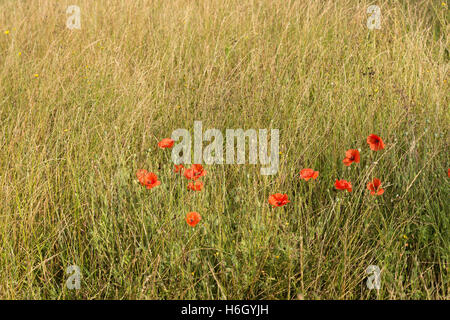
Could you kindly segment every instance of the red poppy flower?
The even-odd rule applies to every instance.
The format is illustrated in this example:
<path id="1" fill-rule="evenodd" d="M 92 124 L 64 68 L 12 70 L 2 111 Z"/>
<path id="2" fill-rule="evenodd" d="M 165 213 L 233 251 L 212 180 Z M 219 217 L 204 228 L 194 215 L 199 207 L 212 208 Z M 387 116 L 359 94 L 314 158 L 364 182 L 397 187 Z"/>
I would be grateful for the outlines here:
<path id="1" fill-rule="evenodd" d="M 336 178 L 335 187 L 338 190 L 347 190 L 348 192 L 352 192 L 352 187 L 351 183 L 345 180 L 337 180 Z"/>
<path id="2" fill-rule="evenodd" d="M 367 139 L 367 143 L 369 144 L 371 150 L 376 151 L 384 149 L 384 144 L 381 138 L 378 136 L 374 134 L 370 134 Z"/>
<path id="3" fill-rule="evenodd" d="M 199 213 L 195 212 L 189 212 L 186 217 L 186 222 L 192 227 L 194 227 L 201 219 L 201 217 Z"/>
<path id="4" fill-rule="evenodd" d="M 185 167 L 181 164 L 179 165 L 174 165 L 174 172 L 176 173 L 181 172 L 179 173 L 183 172 L 181 171 L 184 170 Z"/>
<path id="5" fill-rule="evenodd" d="M 450 167 L 448 170 L 448 176 L 450 179 Z"/>
<path id="6" fill-rule="evenodd" d="M 277 194 L 270 195 L 268 199 L 269 202 L 272 206 L 276 207 L 280 207 L 290 202 L 288 199 L 288 198 L 287 194 L 275 193 Z"/>
<path id="7" fill-rule="evenodd" d="M 191 182 L 188 183 L 188 190 L 199 191 L 201 191 L 204 185 L 203 182 L 199 181 L 195 181 L 195 183 Z"/>
<path id="8" fill-rule="evenodd" d="M 201 164 L 193 164 L 192 167 L 193 168 L 196 175 L 199 175 L 199 177 L 206 175 L 206 172 Z"/>
<path id="9" fill-rule="evenodd" d="M 207 172 L 204 170 L 202 165 L 198 164 L 193 164 L 191 168 L 185 170 L 184 172 L 184 176 L 188 179 L 192 180 L 196 180 L 203 176 L 205 176 Z"/>
<path id="10" fill-rule="evenodd" d="M 319 173 L 318 171 L 314 171 L 314 170 L 309 168 L 305 168 L 300 171 L 300 178 L 305 180 L 306 181 L 307 181 L 312 178 L 312 179 L 316 179 L 318 177 Z"/>
<path id="11" fill-rule="evenodd" d="M 169 138 L 165 138 L 161 140 L 158 144 L 159 147 L 162 148 L 172 148 L 174 144 L 174 140 L 173 140 Z"/>
<path id="12" fill-rule="evenodd" d="M 194 172 L 195 171 L 191 168 L 187 169 L 185 169 L 184 172 L 184 176 L 188 179 L 189 179 L 193 180 L 195 175 Z"/>
<path id="13" fill-rule="evenodd" d="M 158 177 L 155 174 L 144 169 L 139 169 L 136 174 L 138 179 L 140 183 L 148 189 L 150 189 L 157 186 L 161 184 L 161 183 L 162 182 L 158 181 Z"/>
<path id="14" fill-rule="evenodd" d="M 144 169 L 139 169 L 136 173 L 136 175 L 140 183 L 143 185 L 145 184 L 145 176 L 147 175 L 148 171 Z"/>
<path id="15" fill-rule="evenodd" d="M 356 149 L 350 149 L 346 151 L 346 156 L 343 160 L 344 165 L 349 166 L 350 166 L 352 162 L 359 163 L 360 161 L 360 154 L 358 150 Z"/>
<path id="16" fill-rule="evenodd" d="M 375 178 L 374 178 L 372 182 L 370 182 L 367 184 L 367 188 L 371 191 L 371 195 L 381 195 L 384 193 L 384 189 L 381 188 L 381 182 L 379 179 Z"/>

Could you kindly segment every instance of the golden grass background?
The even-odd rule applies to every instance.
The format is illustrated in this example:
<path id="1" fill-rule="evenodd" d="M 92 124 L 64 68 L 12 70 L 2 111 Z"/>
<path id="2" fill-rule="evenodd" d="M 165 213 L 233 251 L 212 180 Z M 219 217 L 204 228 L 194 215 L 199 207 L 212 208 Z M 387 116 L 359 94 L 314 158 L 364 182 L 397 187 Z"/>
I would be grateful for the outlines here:
<path id="1" fill-rule="evenodd" d="M 449 295 L 449 177 L 448 38 L 448 5 L 439 1 L 252 1 L 224 0 L 97 1 L 1 0 L 0 11 L 0 299 L 296 299 L 300 296 L 309 299 L 447 299 Z M 192 129 L 194 120 L 202 120 L 204 128 L 280 129 L 280 168 L 277 176 L 260 176 L 258 165 L 206 165 L 205 188 L 199 193 L 186 192 L 186 180 L 173 174 L 169 151 L 157 149 L 157 142 L 178 128 Z M 163 183 L 149 192 L 136 183 L 135 173 L 140 167 L 155 172 Z M 65 285 L 67 265 L 79 265 L 83 276 L 80 290 L 68 290 Z M 370 264 L 381 267 L 381 290 L 367 290 L 365 270 Z M 78 5 L 81 9 L 81 30 L 66 29 L 67 5 Z M 368 30 L 366 8 L 372 4 L 381 6 L 381 30 Z M 274 192 L 287 193 L 291 202 L 286 207 L 270 209 L 266 198 Z M 374 176 L 381 179 L 386 191 L 382 197 L 372 198 L 364 187 Z M 361 148 L 361 162 L 348 168 L 341 163 L 346 149 Z M 379 152 L 370 151 L 365 141 L 371 132 L 381 136 L 387 148 Z M 335 178 L 351 180 L 355 188 L 351 194 L 332 190 Z M 298 172 L 306 166 L 321 171 L 317 181 L 299 181 Z M 198 211 L 204 219 L 193 229 L 183 219 L 190 211 Z"/>

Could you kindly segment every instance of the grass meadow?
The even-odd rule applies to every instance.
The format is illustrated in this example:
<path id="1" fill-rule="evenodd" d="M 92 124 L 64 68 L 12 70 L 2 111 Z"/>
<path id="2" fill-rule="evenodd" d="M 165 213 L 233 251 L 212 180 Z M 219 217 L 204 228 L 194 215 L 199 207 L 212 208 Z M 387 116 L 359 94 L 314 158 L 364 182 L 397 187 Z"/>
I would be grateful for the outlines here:
<path id="1" fill-rule="evenodd" d="M 0 0 L 0 299 L 449 299 L 450 210 L 449 145 L 449 10 L 447 1 L 378 1 L 208 0 L 102 1 Z M 205 165 L 204 188 L 199 192 L 187 191 L 187 179 L 174 173 L 170 149 L 160 149 L 157 144 L 178 128 L 193 129 L 194 121 L 202 121 L 204 129 L 280 129 L 278 174 L 261 176 L 259 164 Z M 156 173 L 162 184 L 152 189 L 141 187 L 135 175 L 140 168 Z M 374 3 L 381 8 L 381 29 L 368 30 L 366 8 Z M 66 28 L 68 5 L 78 5 L 81 10 L 81 30 Z M 76 264 L 82 275 L 80 289 L 68 289 L 66 267 Z M 381 287 L 369 291 L 367 266 L 379 266 Z M 288 194 L 290 203 L 273 209 L 267 199 L 274 193 Z M 359 149 L 362 160 L 347 167 L 342 163 L 347 149 Z M 366 141 L 369 134 L 381 136 L 386 146 L 382 151 L 372 151 Z M 375 177 L 380 179 L 385 192 L 379 196 L 372 196 L 365 185 Z M 319 171 L 318 179 L 305 181 L 298 176 L 303 167 Z M 189 211 L 197 211 L 203 219 L 193 228 L 184 220 Z M 351 180 L 353 192 L 335 190 L 335 179 Z"/>

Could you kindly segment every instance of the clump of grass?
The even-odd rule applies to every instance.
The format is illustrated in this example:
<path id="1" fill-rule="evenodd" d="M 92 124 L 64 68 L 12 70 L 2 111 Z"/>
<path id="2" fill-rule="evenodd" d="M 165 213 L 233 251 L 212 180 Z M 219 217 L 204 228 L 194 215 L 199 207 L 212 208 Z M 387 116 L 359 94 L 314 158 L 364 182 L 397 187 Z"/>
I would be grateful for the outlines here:
<path id="1" fill-rule="evenodd" d="M 368 4 L 355 1 L 185 1 L 113 1 L 109 3 L 81 0 L 82 30 L 70 30 L 65 27 L 67 1 L 28 2 L 7 0 L 0 3 L 0 61 L 2 66 L 0 85 L 0 299 L 44 298 L 51 299 L 296 299 L 299 294 L 307 299 L 448 299 L 449 227 L 449 181 L 448 45 L 448 12 L 439 1 L 380 1 L 382 28 L 370 31 L 366 26 Z M 254 165 L 209 165 L 202 192 L 188 193 L 183 178 L 174 174 L 168 151 L 157 149 L 157 142 L 177 128 L 192 128 L 194 120 L 202 120 L 206 128 L 276 128 L 280 130 L 280 170 L 276 176 L 264 177 Z M 142 167 L 157 173 L 162 183 L 150 191 L 138 185 L 134 173 Z M 72 264 L 80 267 L 83 276 L 80 290 L 67 290 L 65 269 Z M 381 268 L 381 290 L 367 290 L 365 269 L 372 264 Z M 388 147 L 381 153 L 371 153 L 364 139 L 372 132 L 382 136 Z M 270 208 L 266 198 L 274 192 L 288 193 L 291 203 L 281 208 Z M 375 176 L 384 181 L 385 194 L 371 198 L 364 185 Z M 341 163 L 347 149 L 361 149 L 361 162 L 348 168 Z M 297 173 L 306 166 L 321 171 L 317 181 L 301 182 Z M 336 178 L 352 180 L 353 193 L 336 192 L 332 187 Z M 193 229 L 184 220 L 188 211 L 199 211 L 203 220 Z"/>

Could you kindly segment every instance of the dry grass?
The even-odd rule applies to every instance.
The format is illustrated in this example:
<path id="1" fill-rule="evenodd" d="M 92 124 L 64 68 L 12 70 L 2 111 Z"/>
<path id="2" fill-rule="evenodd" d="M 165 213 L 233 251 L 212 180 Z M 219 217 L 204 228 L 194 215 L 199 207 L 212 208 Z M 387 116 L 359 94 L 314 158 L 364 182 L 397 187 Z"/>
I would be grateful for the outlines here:
<path id="1" fill-rule="evenodd" d="M 0 269 L 0 298 L 95 299 L 295 299 L 299 293 L 307 299 L 447 299 L 449 295 L 449 156 L 448 60 L 448 9 L 438 1 L 378 1 L 382 15 L 382 30 L 369 31 L 366 26 L 368 2 L 362 1 L 219 0 L 99 1 L 1 0 L 0 5 Z M 194 120 L 202 120 L 204 128 L 276 128 L 280 129 L 280 169 L 276 176 L 261 176 L 255 165 L 209 165 L 203 192 L 187 193 L 185 180 L 173 174 L 169 151 L 158 150 L 156 143 L 177 128 L 192 129 Z M 156 172 L 163 184 L 149 191 L 136 184 L 135 173 L 140 167 Z M 67 30 L 65 8 L 73 3 L 82 8 L 82 30 Z M 80 266 L 83 276 L 81 290 L 67 290 L 65 268 L 74 264 Z M 381 289 L 369 291 L 366 286 L 365 268 L 373 263 L 382 269 Z M 387 192 L 379 198 L 370 197 L 364 185 L 373 177 L 381 178 Z M 267 203 L 268 195 L 277 192 L 288 193 L 291 204 L 272 210 Z M 364 139 L 372 132 L 382 136 L 387 145 L 384 151 L 371 152 Z M 361 163 L 347 168 L 341 163 L 346 149 L 361 148 Z M 298 179 L 298 172 L 307 166 L 320 171 L 319 180 L 306 183 Z M 351 180 L 355 188 L 351 194 L 332 190 L 336 177 Z M 183 216 L 195 209 L 204 218 L 196 228 L 187 227 Z"/>

